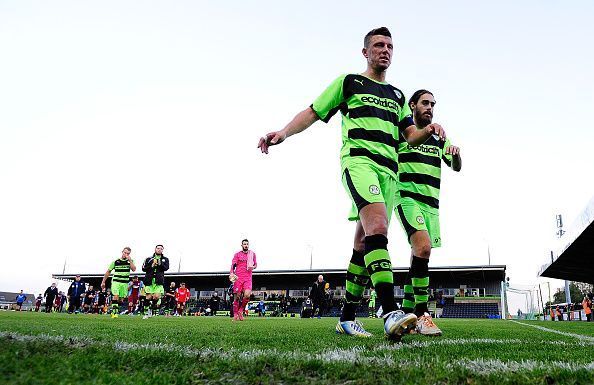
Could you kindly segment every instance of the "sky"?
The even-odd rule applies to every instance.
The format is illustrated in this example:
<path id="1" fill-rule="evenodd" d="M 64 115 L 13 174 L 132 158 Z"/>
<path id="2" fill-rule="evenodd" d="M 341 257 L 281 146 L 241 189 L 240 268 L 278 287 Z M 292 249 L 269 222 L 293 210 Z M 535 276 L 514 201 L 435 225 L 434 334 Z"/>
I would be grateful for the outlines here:
<path id="1" fill-rule="evenodd" d="M 52 282 L 51 273 L 93 273 L 102 273 L 127 245 L 138 262 L 152 254 L 155 244 L 162 243 L 175 271 L 225 271 L 244 237 L 258 255 L 259 269 L 300 269 L 315 268 L 346 268 L 351 253 L 354 225 L 346 220 L 350 204 L 340 181 L 340 119 L 336 116 L 327 124 L 320 122 L 263 155 L 256 147 L 260 135 L 280 129 L 308 105 L 340 74 L 364 72 L 363 37 L 372 27 L 387 26 L 392 31 L 395 49 L 387 80 L 410 96 L 417 88 L 431 89 L 437 101 L 434 118 L 462 151 L 463 171 L 443 170 L 440 215 L 443 247 L 432 252 L 430 266 L 488 265 L 506 265 L 512 285 L 532 285 L 544 282 L 536 273 L 557 246 L 555 214 L 562 214 L 567 225 L 580 214 L 594 193 L 594 161 L 589 146 L 594 140 L 589 114 L 594 106 L 594 51 L 592 47 L 594 3 L 542 1 L 479 3 L 472 1 L 440 2 L 373 1 L 371 8 L 352 1 L 278 3 L 274 1 L 82 2 L 1 1 L 0 6 L 0 201 L 0 236 L 5 262 L 0 272 L 0 290 L 41 292 Z M 394 266 L 406 266 L 410 250 L 396 217 L 392 219 L 389 249 Z M 561 286 L 561 281 L 550 280 L 552 287 Z"/>

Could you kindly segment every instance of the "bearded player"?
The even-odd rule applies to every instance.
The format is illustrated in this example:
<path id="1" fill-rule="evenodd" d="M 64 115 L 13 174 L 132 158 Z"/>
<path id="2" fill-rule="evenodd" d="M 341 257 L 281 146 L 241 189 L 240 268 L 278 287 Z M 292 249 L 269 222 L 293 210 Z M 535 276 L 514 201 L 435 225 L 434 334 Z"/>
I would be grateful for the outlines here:
<path id="1" fill-rule="evenodd" d="M 256 255 L 253 251 L 249 250 L 249 241 L 245 238 L 242 242 L 242 250 L 238 251 L 233 258 L 230 273 L 230 279 L 233 283 L 233 292 L 234 296 L 233 309 L 234 316 L 233 319 L 243 321 L 245 308 L 249 301 L 252 288 L 252 272 L 257 266 Z"/>
<path id="2" fill-rule="evenodd" d="M 154 254 L 146 259 L 143 264 L 142 269 L 145 273 L 144 286 L 146 296 L 144 306 L 145 314 L 142 319 L 148 319 L 154 314 L 158 314 L 158 306 L 160 298 L 164 295 L 164 274 L 169 268 L 169 259 L 163 255 L 164 246 L 159 244 L 155 248 Z"/>
<path id="3" fill-rule="evenodd" d="M 111 307 L 111 318 L 115 318 L 118 317 L 121 299 L 126 298 L 128 294 L 128 286 L 130 271 L 136 271 L 136 266 L 130 256 L 131 254 L 131 247 L 125 247 L 122 251 L 121 257 L 112 262 L 109 266 L 105 274 L 101 283 L 101 289 L 105 290 L 106 286 L 106 281 L 113 270 L 114 272 L 111 284 L 111 292 L 113 296 Z"/>
<path id="4" fill-rule="evenodd" d="M 430 336 L 440 336 L 442 332 L 432 319 L 427 307 L 429 279 L 428 266 L 431 250 L 441 246 L 441 240 L 439 220 L 439 199 L 441 176 L 441 164 L 444 163 L 454 171 L 460 172 L 462 164 L 459 148 L 451 144 L 449 139 L 443 140 L 431 135 L 422 145 L 412 146 L 401 140 L 398 149 L 398 158 L 400 166 L 400 172 L 395 202 L 395 211 L 411 245 L 411 262 L 404 286 L 404 297 L 402 309 L 405 313 L 414 313 L 418 318 L 416 330 L 419 334 Z M 415 123 L 421 129 L 431 124 L 435 103 L 434 95 L 429 91 L 422 89 L 415 92 L 410 99 L 409 103 Z"/>

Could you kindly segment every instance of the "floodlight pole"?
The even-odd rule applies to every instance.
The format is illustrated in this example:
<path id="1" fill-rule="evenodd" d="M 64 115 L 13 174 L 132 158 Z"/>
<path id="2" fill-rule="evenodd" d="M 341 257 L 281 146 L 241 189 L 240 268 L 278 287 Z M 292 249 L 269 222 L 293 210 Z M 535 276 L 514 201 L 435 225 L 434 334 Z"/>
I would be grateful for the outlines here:
<path id="1" fill-rule="evenodd" d="M 562 215 L 558 214 L 556 217 L 557 228 L 558 228 L 557 234 L 558 238 L 560 238 L 566 233 L 563 229 Z M 571 297 L 569 289 L 569 281 L 565 279 L 565 295 L 566 303 L 569 304 L 571 303 Z"/>

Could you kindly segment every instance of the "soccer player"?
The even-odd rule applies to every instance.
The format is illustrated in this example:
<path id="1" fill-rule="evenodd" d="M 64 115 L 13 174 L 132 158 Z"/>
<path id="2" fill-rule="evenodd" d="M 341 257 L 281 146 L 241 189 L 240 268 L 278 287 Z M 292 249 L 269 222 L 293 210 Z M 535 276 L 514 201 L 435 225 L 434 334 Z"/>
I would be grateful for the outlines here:
<path id="1" fill-rule="evenodd" d="M 146 319 L 158 313 L 158 307 L 161 296 L 164 295 L 164 274 L 169 268 L 169 259 L 163 254 L 164 246 L 159 244 L 155 248 L 154 254 L 146 259 L 143 264 L 142 269 L 145 273 L 144 284 L 144 288 L 146 297 L 144 303 L 145 314 L 142 319 Z"/>
<path id="2" fill-rule="evenodd" d="M 22 311 L 22 306 L 27 297 L 23 292 L 21 289 L 20 294 L 19 293 L 16 297 L 16 302 L 18 309 L 18 311 Z"/>
<path id="3" fill-rule="evenodd" d="M 43 300 L 43 298 L 42 294 L 39 294 L 36 299 L 35 306 L 35 312 L 39 312 L 40 310 L 41 305 Z"/>
<path id="4" fill-rule="evenodd" d="M 418 318 L 416 331 L 420 334 L 428 336 L 440 336 L 442 332 L 433 321 L 427 307 L 429 279 L 428 266 L 431 250 L 441 246 L 439 218 L 439 199 L 442 162 L 458 173 L 461 169 L 462 163 L 459 147 L 451 145 L 449 138 L 444 141 L 432 135 L 420 146 L 412 146 L 401 140 L 398 148 L 400 171 L 395 211 L 411 245 L 411 265 L 405 281 L 403 307 L 405 313 L 414 313 Z M 425 127 L 432 123 L 435 104 L 434 95 L 429 91 L 422 89 L 415 92 L 410 99 L 409 104 L 417 127 Z"/>
<path id="5" fill-rule="evenodd" d="M 233 319 L 243 321 L 245 308 L 249 301 L 252 288 L 252 272 L 257 266 L 256 254 L 251 250 L 249 250 L 249 241 L 245 238 L 241 244 L 243 249 L 239 251 L 233 256 L 230 272 L 230 277 L 233 282 L 233 291 L 234 295 L 233 310 Z"/>
<path id="6" fill-rule="evenodd" d="M 114 272 L 111 284 L 111 292 L 113 296 L 111 307 L 111 318 L 117 318 L 119 313 L 120 305 L 120 300 L 127 297 L 128 291 L 128 286 L 130 271 L 136 271 L 136 266 L 131 257 L 131 247 L 125 247 L 122 251 L 121 257 L 112 262 L 105 273 L 101 283 L 101 287 L 104 291 L 106 287 L 106 281 L 113 270 Z"/>
<path id="7" fill-rule="evenodd" d="M 176 302 L 176 286 L 175 282 L 172 281 L 169 287 L 165 293 L 164 304 L 164 309 L 166 317 L 170 317 L 171 316 L 171 312 L 175 312 Z"/>
<path id="8" fill-rule="evenodd" d="M 143 282 L 139 280 L 138 276 L 134 276 L 132 280 L 128 285 L 128 312 L 131 316 L 136 309 L 139 302 L 140 292 L 143 287 Z"/>
<path id="9" fill-rule="evenodd" d="M 396 311 L 393 289 L 393 271 L 387 248 L 387 237 L 389 221 L 393 208 L 398 168 L 397 147 L 400 134 L 412 145 L 418 145 L 434 134 L 445 139 L 445 131 L 437 124 L 431 124 L 422 129 L 417 129 L 410 115 L 410 109 L 401 90 L 386 82 L 386 72 L 392 62 L 393 46 L 390 30 L 382 26 L 366 34 L 362 53 L 367 62 L 367 69 L 361 74 L 349 74 L 340 76 L 315 100 L 311 106 L 300 112 L 282 130 L 269 133 L 260 139 L 258 146 L 264 154 L 268 152 L 270 146 L 279 144 L 292 135 L 302 132 L 318 120 L 326 122 L 340 110 L 342 117 L 342 138 L 341 163 L 343 184 L 356 209 L 349 219 L 358 221 L 355 238 L 355 248 L 348 268 L 346 301 L 341 318 L 336 327 L 336 332 L 363 337 L 371 336 L 355 319 L 355 311 L 367 283 L 371 280 L 384 311 L 384 331 L 389 338 L 397 340 L 409 326 L 416 322 L 416 316 Z"/>
<path id="10" fill-rule="evenodd" d="M 177 304 L 177 312 L 175 315 L 179 317 L 182 316 L 185 310 L 186 303 L 188 300 L 190 296 L 190 290 L 186 288 L 186 285 L 183 281 L 180 285 L 180 288 L 177 289 L 175 295 L 175 301 Z"/>
<path id="11" fill-rule="evenodd" d="M 375 318 L 376 316 L 376 301 L 377 295 L 374 289 L 375 288 L 371 288 L 370 293 L 370 297 L 368 305 L 369 317 L 370 318 Z"/>

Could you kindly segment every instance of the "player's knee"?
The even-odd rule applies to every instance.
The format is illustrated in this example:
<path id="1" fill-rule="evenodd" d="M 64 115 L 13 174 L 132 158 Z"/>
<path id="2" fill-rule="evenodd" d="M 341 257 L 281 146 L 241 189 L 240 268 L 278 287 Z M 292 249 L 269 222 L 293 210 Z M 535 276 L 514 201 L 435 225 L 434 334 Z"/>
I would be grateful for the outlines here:
<path id="1" fill-rule="evenodd" d="M 417 246 L 414 251 L 414 255 L 420 258 L 428 259 L 430 258 L 431 250 L 431 245 L 429 244 L 425 244 L 424 242 L 424 244 Z"/>

